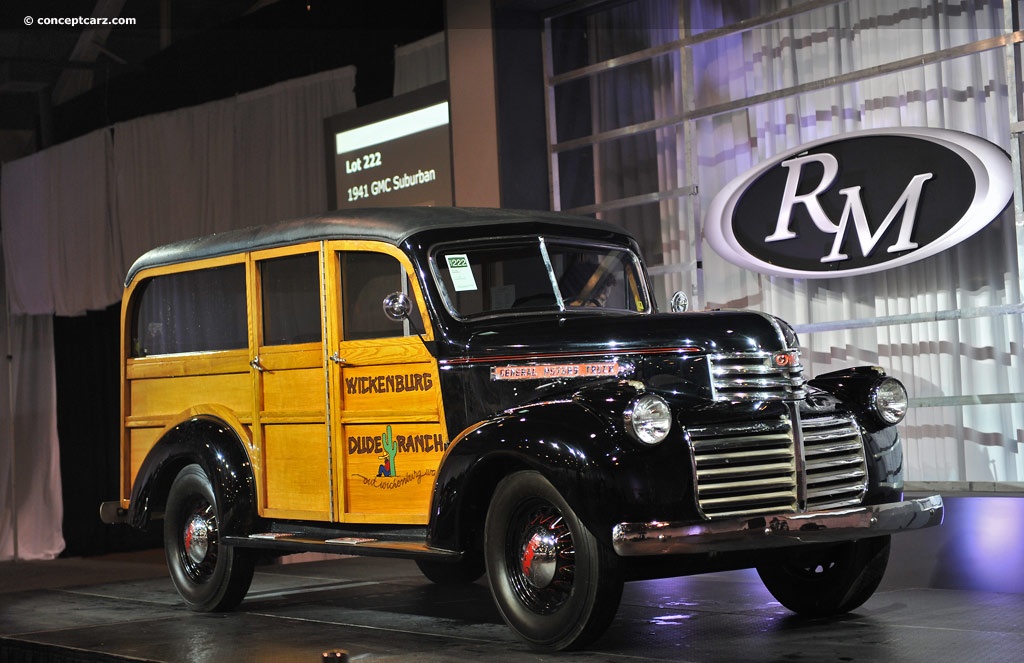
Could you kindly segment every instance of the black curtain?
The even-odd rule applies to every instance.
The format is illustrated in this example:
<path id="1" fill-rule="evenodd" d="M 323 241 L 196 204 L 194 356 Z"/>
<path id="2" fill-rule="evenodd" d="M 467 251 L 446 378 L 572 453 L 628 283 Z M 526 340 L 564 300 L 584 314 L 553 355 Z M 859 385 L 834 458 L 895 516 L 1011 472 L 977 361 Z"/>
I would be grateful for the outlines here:
<path id="1" fill-rule="evenodd" d="M 152 548 L 160 545 L 159 530 L 143 533 L 123 525 L 104 525 L 99 518 L 99 503 L 118 499 L 120 450 L 119 444 L 120 396 L 120 304 L 102 311 L 90 312 L 81 317 L 54 317 L 54 330 L 59 446 L 64 515 L 63 531 L 66 547 L 62 556 L 73 557 Z"/>

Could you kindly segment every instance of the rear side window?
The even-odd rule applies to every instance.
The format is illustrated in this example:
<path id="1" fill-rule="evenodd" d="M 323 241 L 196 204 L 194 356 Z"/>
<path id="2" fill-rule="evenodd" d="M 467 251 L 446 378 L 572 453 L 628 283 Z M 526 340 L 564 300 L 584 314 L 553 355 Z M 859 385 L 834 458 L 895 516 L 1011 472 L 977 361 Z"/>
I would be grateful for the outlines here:
<path id="1" fill-rule="evenodd" d="M 319 261 L 318 254 L 303 254 L 260 261 L 260 270 L 263 318 L 263 345 L 283 345 L 316 342 L 321 340 Z"/>
<path id="2" fill-rule="evenodd" d="M 156 276 L 141 284 L 134 295 L 135 305 L 132 326 L 132 357 L 168 354 L 243 349 L 248 346 L 248 332 L 246 314 L 245 268 L 242 263 L 225 266 Z"/>

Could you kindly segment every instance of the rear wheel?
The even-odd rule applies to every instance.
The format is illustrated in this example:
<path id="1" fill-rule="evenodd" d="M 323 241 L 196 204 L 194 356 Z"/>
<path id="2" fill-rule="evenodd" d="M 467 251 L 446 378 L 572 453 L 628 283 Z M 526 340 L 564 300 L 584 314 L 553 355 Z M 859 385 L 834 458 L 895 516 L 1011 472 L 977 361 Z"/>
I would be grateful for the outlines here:
<path id="1" fill-rule="evenodd" d="M 885 572 L 890 550 L 890 536 L 882 536 L 796 551 L 783 561 L 756 567 L 767 590 L 784 606 L 797 614 L 813 617 L 831 616 L 851 611 L 862 605 L 876 590 Z"/>
<path id="2" fill-rule="evenodd" d="M 492 594 L 505 620 L 518 635 L 537 648 L 561 650 L 581 647 L 601 635 L 615 616 L 621 598 L 623 578 L 617 556 L 590 533 L 554 487 L 538 472 L 524 471 L 509 475 L 499 483 L 488 510 L 485 528 L 485 558 Z"/>
<path id="3" fill-rule="evenodd" d="M 164 523 L 164 541 L 165 555 L 172 580 L 178 592 L 190 609 L 197 611 L 224 611 L 232 609 L 241 602 L 248 590 L 254 573 L 254 559 L 250 551 L 241 551 L 221 543 L 218 505 L 210 480 L 198 465 L 189 465 L 181 470 L 172 484 L 168 498 Z"/>

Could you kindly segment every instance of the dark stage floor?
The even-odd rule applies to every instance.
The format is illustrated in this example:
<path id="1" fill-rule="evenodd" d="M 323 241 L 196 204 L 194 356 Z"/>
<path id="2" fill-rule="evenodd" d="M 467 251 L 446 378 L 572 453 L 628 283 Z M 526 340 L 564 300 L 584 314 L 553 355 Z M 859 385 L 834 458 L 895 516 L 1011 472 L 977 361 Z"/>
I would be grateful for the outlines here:
<path id="1" fill-rule="evenodd" d="M 172 587 L 159 551 L 96 558 L 0 563 L 0 661 L 150 661 L 220 663 L 230 661 L 319 662 L 324 651 L 348 650 L 352 661 L 623 661 L 801 661 L 1000 662 L 1019 660 L 1024 647 L 1024 594 L 1019 585 L 1024 549 L 1000 547 L 987 557 L 958 558 L 959 527 L 895 536 L 891 566 L 880 590 L 856 613 L 830 620 L 800 620 L 773 601 L 753 572 L 735 572 L 628 584 L 612 629 L 585 652 L 541 656 L 519 642 L 500 620 L 485 581 L 457 590 L 439 588 L 422 577 L 412 562 L 364 558 L 291 558 L 295 563 L 260 566 L 249 595 L 237 611 L 225 614 L 193 614 L 183 607 Z M 995 502 L 993 507 L 1017 523 L 1021 508 L 1018 500 Z M 949 573 L 949 563 L 996 565 L 982 572 Z M 975 507 L 947 500 L 947 518 Z M 971 590 L 965 581 L 980 577 Z"/>

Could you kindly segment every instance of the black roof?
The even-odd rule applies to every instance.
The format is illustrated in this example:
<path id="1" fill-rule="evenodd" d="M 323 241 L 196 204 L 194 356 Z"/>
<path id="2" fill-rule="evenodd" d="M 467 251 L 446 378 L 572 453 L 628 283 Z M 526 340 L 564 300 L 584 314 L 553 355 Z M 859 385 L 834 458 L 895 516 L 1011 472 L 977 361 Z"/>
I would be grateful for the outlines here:
<path id="1" fill-rule="evenodd" d="M 457 230 L 490 226 L 545 223 L 625 234 L 620 227 L 594 219 L 551 212 L 481 208 L 427 207 L 402 207 L 343 210 L 262 226 L 250 227 L 172 243 L 152 249 L 137 259 L 126 275 L 125 286 L 130 284 L 138 272 L 144 269 L 200 259 L 218 257 L 241 252 L 272 248 L 326 239 L 357 239 L 382 241 L 398 246 L 413 235 L 426 231 L 445 229 Z M 456 232 L 453 238 L 462 236 Z"/>

